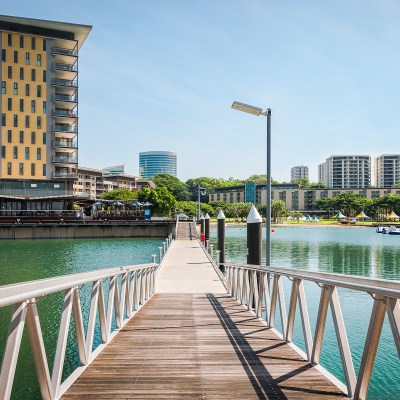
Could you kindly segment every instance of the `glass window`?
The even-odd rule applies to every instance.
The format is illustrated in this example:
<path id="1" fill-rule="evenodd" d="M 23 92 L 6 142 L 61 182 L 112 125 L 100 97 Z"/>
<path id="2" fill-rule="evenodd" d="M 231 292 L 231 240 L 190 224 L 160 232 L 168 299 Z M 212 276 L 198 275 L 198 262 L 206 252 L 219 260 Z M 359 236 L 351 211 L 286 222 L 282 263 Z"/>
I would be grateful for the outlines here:
<path id="1" fill-rule="evenodd" d="M 19 143 L 22 143 L 20 144 L 24 143 L 24 131 L 20 131 L 19 134 Z"/>
<path id="2" fill-rule="evenodd" d="M 2 94 L 5 94 L 6 92 L 6 82 L 4 81 L 2 81 Z"/>
<path id="3" fill-rule="evenodd" d="M 8 175 L 11 175 L 12 173 L 12 166 L 11 162 L 8 162 L 7 165 L 7 171 Z"/>
<path id="4" fill-rule="evenodd" d="M 12 34 L 8 34 L 8 46 L 12 46 Z"/>
<path id="5" fill-rule="evenodd" d="M 23 175 L 23 163 L 19 163 L 19 175 Z"/>
<path id="6" fill-rule="evenodd" d="M 11 143 L 12 141 L 12 131 L 10 130 L 8 130 L 8 143 Z"/>
<path id="7" fill-rule="evenodd" d="M 19 147 L 15 146 L 13 148 L 13 158 L 16 159 L 18 158 L 18 148 Z"/>
<path id="8" fill-rule="evenodd" d="M 43 144 L 46 144 L 47 139 L 46 136 L 46 132 L 43 132 Z"/>
<path id="9" fill-rule="evenodd" d="M 30 154 L 30 149 L 29 147 L 25 147 L 25 160 L 29 160 Z"/>
<path id="10" fill-rule="evenodd" d="M 20 105 L 20 112 L 23 112 L 24 110 L 24 99 L 20 99 L 19 101 Z"/>
<path id="11" fill-rule="evenodd" d="M 46 164 L 43 164 L 43 173 L 42 171 L 44 177 L 45 175 L 46 177 Z"/>
<path id="12" fill-rule="evenodd" d="M 42 124 L 41 123 L 41 116 L 38 116 L 37 119 L 37 128 L 40 129 Z"/>
<path id="13" fill-rule="evenodd" d="M 31 103 L 31 112 L 34 113 L 36 112 L 36 107 L 35 100 L 32 100 Z"/>
<path id="14" fill-rule="evenodd" d="M 41 148 L 38 148 L 37 151 L 37 160 L 41 160 Z"/>
<path id="15" fill-rule="evenodd" d="M 14 95 L 17 95 L 18 93 L 18 83 L 15 82 L 13 85 L 13 89 L 14 87 L 13 91 Z"/>
<path id="16" fill-rule="evenodd" d="M 37 70 L 33 69 L 31 71 L 31 80 L 34 81 L 36 80 L 36 71 Z"/>
<path id="17" fill-rule="evenodd" d="M 35 176 L 35 165 L 33 162 L 31 165 L 31 175 L 34 176 Z"/>
<path id="18" fill-rule="evenodd" d="M 4 61 L 5 63 L 6 59 L 6 50 L 4 49 L 2 49 L 2 61 Z"/>
<path id="19" fill-rule="evenodd" d="M 25 118 L 25 128 L 29 128 L 30 126 L 30 119 L 29 115 L 26 115 Z"/>
<path id="20" fill-rule="evenodd" d="M 46 51 L 46 39 L 43 39 L 43 51 Z"/>
<path id="21" fill-rule="evenodd" d="M 46 101 L 43 101 L 43 106 L 42 104 L 43 110 L 43 114 L 46 114 Z"/>
<path id="22" fill-rule="evenodd" d="M 37 97 L 41 97 L 41 85 L 37 85 Z"/>
<path id="23" fill-rule="evenodd" d="M 2 116 L 1 121 L 1 125 L 4 126 L 6 125 L 6 114 L 2 113 L 1 116 Z"/>
<path id="24" fill-rule="evenodd" d="M 34 50 L 35 50 L 35 43 L 36 45 L 35 37 L 31 37 L 31 49 Z"/>
<path id="25" fill-rule="evenodd" d="M 1 156 L 2 158 L 6 158 L 6 147 L 4 146 L 2 146 L 1 152 Z"/>
<path id="26" fill-rule="evenodd" d="M 11 79 L 12 79 L 12 66 L 8 66 L 8 78 Z"/>
<path id="27" fill-rule="evenodd" d="M 18 51 L 15 50 L 14 53 L 14 63 L 18 63 Z"/>
<path id="28" fill-rule="evenodd" d="M 26 96 L 30 96 L 30 86 L 31 85 L 27 84 L 25 86 L 25 94 Z"/>
<path id="29" fill-rule="evenodd" d="M 41 66 L 42 62 L 41 61 L 41 54 L 38 54 L 37 57 L 37 65 L 40 66 Z"/>
<path id="30" fill-rule="evenodd" d="M 24 48 L 24 36 L 21 35 L 20 38 L 20 48 Z"/>
<path id="31" fill-rule="evenodd" d="M 20 67 L 20 80 L 24 80 L 24 68 L 22 67 Z"/>
<path id="32" fill-rule="evenodd" d="M 14 115 L 13 120 L 13 125 L 14 127 L 18 127 L 18 115 Z"/>
<path id="33" fill-rule="evenodd" d="M 46 82 L 47 80 L 47 76 L 46 72 L 48 71 L 44 70 L 43 71 L 43 82 Z"/>
<path id="34" fill-rule="evenodd" d="M 35 141 L 36 137 L 35 132 L 31 132 L 31 144 L 35 144 L 36 140 Z"/>
<path id="35" fill-rule="evenodd" d="M 26 52 L 26 65 L 29 65 L 30 63 L 30 53 L 28 52 Z"/>
<path id="36" fill-rule="evenodd" d="M 12 99 L 10 98 L 9 97 L 7 103 L 8 101 L 8 110 L 11 111 L 12 109 Z"/>

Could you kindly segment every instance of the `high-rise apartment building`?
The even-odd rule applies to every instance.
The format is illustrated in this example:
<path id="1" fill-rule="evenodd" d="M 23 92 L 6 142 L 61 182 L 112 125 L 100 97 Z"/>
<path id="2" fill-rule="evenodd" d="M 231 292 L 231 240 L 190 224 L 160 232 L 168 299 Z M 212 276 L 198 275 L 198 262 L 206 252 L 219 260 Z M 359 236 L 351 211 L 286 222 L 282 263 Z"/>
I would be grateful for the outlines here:
<path id="1" fill-rule="evenodd" d="M 24 208 L 35 207 L 34 203 L 37 196 L 53 196 L 66 197 L 72 192 L 73 182 L 77 177 L 78 159 L 78 53 L 83 43 L 91 30 L 91 26 L 7 16 L 0 16 L 1 79 L 1 90 L 0 105 L 1 111 L 0 144 L 1 153 L 0 166 L 0 194 L 16 195 L 19 200 L 12 205 L 2 197 L 2 207 Z"/>
<path id="2" fill-rule="evenodd" d="M 308 166 L 304 166 L 302 165 L 300 166 L 295 166 L 291 168 L 291 180 L 292 182 L 297 179 L 304 178 L 309 178 L 309 170 Z"/>
<path id="3" fill-rule="evenodd" d="M 378 187 L 392 187 L 396 185 L 400 184 L 400 154 L 386 154 L 375 158 L 375 163 L 374 168 L 375 174 L 375 185 Z"/>
<path id="4" fill-rule="evenodd" d="M 325 162 L 318 165 L 318 182 L 321 183 L 325 183 L 326 185 L 326 164 Z"/>
<path id="5" fill-rule="evenodd" d="M 328 188 L 365 188 L 371 185 L 371 157 L 367 155 L 334 155 L 326 159 L 325 168 L 325 183 Z"/>
<path id="6" fill-rule="evenodd" d="M 177 157 L 176 153 L 172 152 L 164 151 L 150 151 L 139 153 L 139 176 L 142 178 L 152 178 L 155 174 L 166 173 L 175 177 L 177 177 Z"/>

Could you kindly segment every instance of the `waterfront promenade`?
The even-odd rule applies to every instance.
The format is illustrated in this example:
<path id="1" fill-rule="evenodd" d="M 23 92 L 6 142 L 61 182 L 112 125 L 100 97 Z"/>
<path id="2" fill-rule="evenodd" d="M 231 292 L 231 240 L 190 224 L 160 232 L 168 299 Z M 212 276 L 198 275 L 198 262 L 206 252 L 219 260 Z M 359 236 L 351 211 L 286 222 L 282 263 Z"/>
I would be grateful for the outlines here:
<path id="1" fill-rule="evenodd" d="M 197 241 L 183 240 L 172 243 L 156 279 L 155 293 L 88 367 L 62 398 L 67 399 L 124 399 L 128 398 L 143 399 L 185 399 L 189 398 L 210 399 L 321 399 L 333 399 L 345 397 L 341 391 L 282 340 L 259 319 L 228 294 L 210 260 Z"/>

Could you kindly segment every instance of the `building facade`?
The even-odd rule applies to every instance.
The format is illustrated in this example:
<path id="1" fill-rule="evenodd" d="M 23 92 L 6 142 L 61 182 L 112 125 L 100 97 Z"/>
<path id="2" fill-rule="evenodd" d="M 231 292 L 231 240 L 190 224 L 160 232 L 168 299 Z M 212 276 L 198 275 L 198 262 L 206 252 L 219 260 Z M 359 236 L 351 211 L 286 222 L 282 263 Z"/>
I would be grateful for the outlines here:
<path id="1" fill-rule="evenodd" d="M 375 158 L 374 172 L 375 178 L 375 185 L 378 187 L 391 187 L 400 184 L 400 154 L 386 154 Z"/>
<path id="2" fill-rule="evenodd" d="M 166 173 L 175 177 L 177 177 L 177 154 L 173 152 L 163 151 L 150 151 L 139 153 L 139 176 L 142 178 L 152 178 L 155 174 Z"/>
<path id="3" fill-rule="evenodd" d="M 308 166 L 304 166 L 303 165 L 299 166 L 295 166 L 291 168 L 291 182 L 292 182 L 297 179 L 304 178 L 310 179 L 309 178 L 309 170 Z"/>
<path id="4" fill-rule="evenodd" d="M 325 183 L 326 185 L 326 172 L 325 174 L 326 167 L 326 163 L 322 163 L 318 165 L 318 182 L 321 183 Z"/>
<path id="5" fill-rule="evenodd" d="M 38 197 L 54 198 L 67 200 L 71 198 L 73 193 L 73 184 L 78 172 L 78 53 L 90 31 L 92 26 L 6 16 L 0 16 L 0 33 L 1 61 L 0 70 L 1 90 L 0 105 L 1 111 L 0 144 L 1 153 L 0 166 L 0 196 L 3 209 L 14 207 L 25 209 L 41 207 L 41 201 L 36 201 Z M 47 203 L 46 207 L 52 206 Z"/>
<path id="6" fill-rule="evenodd" d="M 339 188 L 365 188 L 371 186 L 371 157 L 367 155 L 334 155 L 326 159 L 325 166 L 325 181 L 326 187 L 334 189 Z"/>

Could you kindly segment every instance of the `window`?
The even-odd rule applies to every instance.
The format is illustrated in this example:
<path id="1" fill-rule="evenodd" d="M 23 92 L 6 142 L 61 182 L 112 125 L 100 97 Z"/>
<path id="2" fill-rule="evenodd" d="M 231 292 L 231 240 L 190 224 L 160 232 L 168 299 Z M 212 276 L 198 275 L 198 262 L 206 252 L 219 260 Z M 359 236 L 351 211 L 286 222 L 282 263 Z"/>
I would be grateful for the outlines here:
<path id="1" fill-rule="evenodd" d="M 46 70 L 43 70 L 43 82 L 46 82 L 47 81 L 47 77 Z"/>
<path id="2" fill-rule="evenodd" d="M 19 102 L 20 104 L 19 109 L 20 107 L 20 112 L 23 112 L 24 110 L 24 99 L 20 99 Z"/>
<path id="3" fill-rule="evenodd" d="M 13 118 L 13 125 L 14 127 L 18 127 L 18 115 L 15 114 Z"/>
<path id="4" fill-rule="evenodd" d="M 42 124 L 41 123 L 41 116 L 38 116 L 37 119 L 37 128 L 40 129 Z"/>
<path id="5" fill-rule="evenodd" d="M 34 176 L 35 176 L 35 165 L 33 162 L 31 165 L 31 175 Z"/>
<path id="6" fill-rule="evenodd" d="M 25 94 L 26 96 L 30 96 L 30 86 L 31 85 L 27 84 L 25 86 Z"/>
<path id="7" fill-rule="evenodd" d="M 23 175 L 23 163 L 19 163 L 19 175 Z"/>
<path id="8" fill-rule="evenodd" d="M 36 137 L 35 132 L 31 132 L 31 144 L 35 144 L 36 140 L 35 141 Z"/>
<path id="9" fill-rule="evenodd" d="M 37 97 L 41 97 L 41 85 L 37 85 Z"/>
<path id="10" fill-rule="evenodd" d="M 2 49 L 2 61 L 5 62 L 6 60 L 6 50 L 4 49 Z"/>
<path id="11" fill-rule="evenodd" d="M 10 98 L 9 97 L 7 102 L 8 104 L 8 108 L 7 106 L 9 112 L 10 111 L 12 110 L 12 99 Z"/>
<path id="12" fill-rule="evenodd" d="M 37 70 L 33 69 L 31 71 L 31 80 L 34 81 L 36 80 L 36 71 Z"/>
<path id="13" fill-rule="evenodd" d="M 37 160 L 41 160 L 41 148 L 38 148 L 37 151 Z"/>
<path id="14" fill-rule="evenodd" d="M 8 78 L 11 79 L 12 79 L 12 66 L 8 66 Z"/>
<path id="15" fill-rule="evenodd" d="M 41 66 L 42 62 L 41 58 L 41 54 L 38 54 L 37 57 L 37 66 Z"/>
<path id="16" fill-rule="evenodd" d="M 47 140 L 46 137 L 46 132 L 43 132 L 43 144 L 45 145 Z"/>
<path id="17" fill-rule="evenodd" d="M 43 39 L 43 51 L 46 51 L 46 39 Z"/>
<path id="18" fill-rule="evenodd" d="M 4 126 L 6 125 L 6 114 L 2 113 L 1 116 L 2 116 L 1 119 L 1 125 Z"/>
<path id="19" fill-rule="evenodd" d="M 12 174 L 12 166 L 11 162 L 8 162 L 7 165 L 7 174 L 10 175 Z"/>
<path id="20" fill-rule="evenodd" d="M 22 67 L 20 67 L 20 80 L 24 80 L 24 68 Z"/>
<path id="21" fill-rule="evenodd" d="M 12 141 L 12 131 L 10 130 L 8 130 L 8 143 L 11 143 Z"/>
<path id="22" fill-rule="evenodd" d="M 26 115 L 25 118 L 25 128 L 29 128 L 30 126 L 30 119 L 29 115 Z"/>
<path id="23" fill-rule="evenodd" d="M 46 164 L 43 164 L 43 176 L 46 176 Z"/>
<path id="24" fill-rule="evenodd" d="M 12 34 L 8 34 L 8 46 L 12 46 Z"/>
<path id="25" fill-rule="evenodd" d="M 26 65 L 29 65 L 30 63 L 30 53 L 28 52 L 26 52 L 26 58 L 25 56 L 26 61 Z"/>
<path id="26" fill-rule="evenodd" d="M 2 94 L 5 94 L 6 92 L 6 82 L 4 81 L 2 81 Z"/>
<path id="27" fill-rule="evenodd" d="M 15 50 L 14 53 L 14 63 L 18 63 L 18 51 Z"/>
<path id="28" fill-rule="evenodd" d="M 20 48 L 24 48 L 24 38 L 21 34 L 20 39 Z"/>
<path id="29" fill-rule="evenodd" d="M 14 87 L 13 91 L 14 95 L 17 95 L 18 93 L 18 83 L 15 82 L 13 85 L 13 89 Z"/>
<path id="30" fill-rule="evenodd" d="M 18 158 L 18 148 L 19 147 L 15 146 L 13 148 L 13 158 L 16 159 Z"/>
<path id="31" fill-rule="evenodd" d="M 43 106 L 42 104 L 43 110 L 43 114 L 46 114 L 46 101 L 43 101 Z"/>
<path id="32" fill-rule="evenodd" d="M 23 144 L 24 142 L 24 131 L 20 131 L 19 134 L 19 143 Z"/>
<path id="33" fill-rule="evenodd" d="M 36 112 L 36 107 L 35 100 L 32 100 L 31 103 L 31 112 L 34 113 Z"/>
<path id="34" fill-rule="evenodd" d="M 34 50 L 35 50 L 35 43 L 36 45 L 35 37 L 32 37 L 31 40 L 31 49 Z"/>
<path id="35" fill-rule="evenodd" d="M 6 158 L 6 147 L 4 146 L 2 146 L 1 151 L 1 158 Z"/>
<path id="36" fill-rule="evenodd" d="M 29 160 L 30 156 L 30 149 L 29 147 L 25 147 L 25 160 Z"/>

